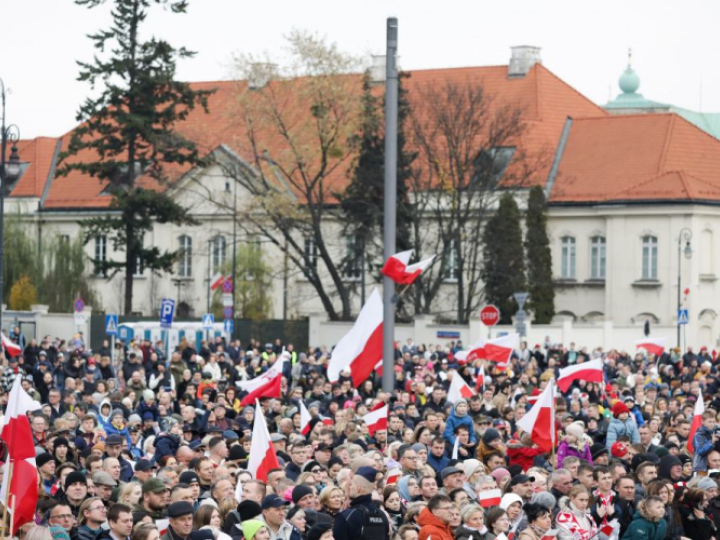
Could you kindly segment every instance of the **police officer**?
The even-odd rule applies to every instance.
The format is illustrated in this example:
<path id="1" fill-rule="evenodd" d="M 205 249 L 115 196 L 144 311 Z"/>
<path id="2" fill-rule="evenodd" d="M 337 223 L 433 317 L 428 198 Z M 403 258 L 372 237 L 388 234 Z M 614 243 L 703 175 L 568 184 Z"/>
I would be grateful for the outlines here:
<path id="1" fill-rule="evenodd" d="M 372 494 L 376 486 L 375 482 L 378 472 L 372 467 L 364 466 L 359 468 L 351 480 L 349 490 L 351 500 L 350 507 L 336 517 L 333 527 L 333 540 L 389 540 L 390 530 L 388 518 L 375 504 L 372 500 Z"/>

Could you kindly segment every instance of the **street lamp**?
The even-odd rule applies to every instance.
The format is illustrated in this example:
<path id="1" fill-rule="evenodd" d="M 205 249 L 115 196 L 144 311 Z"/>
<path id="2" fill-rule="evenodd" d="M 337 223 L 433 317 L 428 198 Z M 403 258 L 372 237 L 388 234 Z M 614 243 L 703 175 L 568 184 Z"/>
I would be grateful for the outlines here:
<path id="1" fill-rule="evenodd" d="M 681 333 L 680 316 L 682 292 L 681 279 L 682 257 L 683 253 L 686 259 L 691 259 L 692 255 L 692 250 L 690 242 L 692 238 L 692 232 L 688 227 L 681 229 L 678 239 L 678 280 L 677 303 L 677 343 L 678 349 L 681 345 Z M 683 243 L 685 244 L 683 249 Z"/>
<path id="2" fill-rule="evenodd" d="M 21 173 L 21 166 L 18 151 L 16 144 L 20 137 L 20 133 L 19 128 L 15 125 L 6 126 L 5 118 L 6 106 L 6 98 L 7 92 L 3 81 L 0 78 L 0 97 L 2 108 L 1 112 L 2 116 L 0 130 L 0 243 L 0 333 L 2 330 L 2 315 L 3 293 L 4 281 L 3 277 L 4 269 L 4 203 L 5 197 L 14 183 L 19 177 Z M 9 158 L 6 162 L 6 155 L 8 140 L 12 143 L 11 153 Z"/>

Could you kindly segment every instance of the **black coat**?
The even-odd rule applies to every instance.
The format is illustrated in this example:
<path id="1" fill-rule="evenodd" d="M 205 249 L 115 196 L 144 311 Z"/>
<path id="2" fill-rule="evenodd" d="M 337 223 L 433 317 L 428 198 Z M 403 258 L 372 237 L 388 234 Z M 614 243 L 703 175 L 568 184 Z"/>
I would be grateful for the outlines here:
<path id="1" fill-rule="evenodd" d="M 334 540 L 349 540 L 359 538 L 359 534 L 365 523 L 365 518 L 361 508 L 377 508 L 370 495 L 363 495 L 352 500 L 348 509 L 340 513 L 335 519 L 333 526 L 333 536 Z M 377 538 L 377 540 L 389 540 L 389 522 L 387 516 L 384 512 L 378 512 L 385 525 L 386 533 L 383 538 Z"/>

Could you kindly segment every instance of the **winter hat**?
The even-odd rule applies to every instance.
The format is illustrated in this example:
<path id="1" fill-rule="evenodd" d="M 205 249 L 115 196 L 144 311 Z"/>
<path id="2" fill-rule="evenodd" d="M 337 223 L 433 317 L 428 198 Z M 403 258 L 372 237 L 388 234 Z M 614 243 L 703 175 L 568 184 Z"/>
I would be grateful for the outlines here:
<path id="1" fill-rule="evenodd" d="M 297 504 L 304 497 L 308 495 L 313 494 L 313 489 L 306 485 L 302 484 L 295 487 L 292 492 L 292 503 Z"/>
<path id="2" fill-rule="evenodd" d="M 500 481 L 511 474 L 509 472 L 506 468 L 502 467 L 499 467 L 495 469 L 489 474 L 495 479 L 495 480 L 498 485 L 502 482 Z"/>
<path id="3" fill-rule="evenodd" d="M 36 465 L 39 469 L 40 468 L 49 462 L 54 460 L 54 458 L 51 454 L 47 453 L 42 453 L 36 457 Z"/>
<path id="4" fill-rule="evenodd" d="M 53 450 L 57 449 L 60 446 L 64 446 L 69 448 L 69 444 L 68 440 L 64 437 L 57 437 L 53 442 Z"/>
<path id="5" fill-rule="evenodd" d="M 477 470 L 483 464 L 479 460 L 470 458 L 464 461 L 461 467 L 464 471 L 465 476 L 469 479 Z"/>
<path id="6" fill-rule="evenodd" d="M 466 400 L 463 398 L 458 398 L 454 403 L 453 410 L 455 410 L 456 409 L 458 405 L 462 404 L 467 405 L 467 400 Z"/>
<path id="7" fill-rule="evenodd" d="M 596 443 L 591 446 L 590 450 L 593 460 L 593 461 L 605 454 L 608 454 L 608 451 L 605 445 L 601 443 Z"/>
<path id="8" fill-rule="evenodd" d="M 531 499 L 531 503 L 536 503 L 541 505 L 547 508 L 552 511 L 557 503 L 556 498 L 549 492 L 546 491 L 533 494 Z"/>
<path id="9" fill-rule="evenodd" d="M 628 448 L 627 445 L 621 442 L 615 442 L 611 447 L 611 453 L 612 457 L 621 459 L 627 456 L 628 452 Z"/>
<path id="10" fill-rule="evenodd" d="M 308 533 L 308 540 L 320 540 L 320 539 L 324 533 L 332 529 L 332 525 L 329 523 L 322 522 L 324 523 L 319 523 L 311 527 Z"/>
<path id="11" fill-rule="evenodd" d="M 143 391 L 142 396 L 145 401 L 154 400 L 155 398 L 155 394 L 152 390 L 148 389 L 147 389 Z"/>
<path id="12" fill-rule="evenodd" d="M 120 416 L 124 418 L 123 411 L 120 409 L 113 409 L 110 415 L 110 417 L 111 419 L 117 416 Z"/>
<path id="13" fill-rule="evenodd" d="M 707 491 L 708 490 L 715 489 L 719 488 L 717 482 L 713 479 L 709 477 L 702 477 L 697 483 L 695 487 L 699 489 Z"/>
<path id="14" fill-rule="evenodd" d="M 482 442 L 487 446 L 488 446 L 494 441 L 501 438 L 499 431 L 493 428 L 489 428 L 484 433 L 482 438 Z"/>
<path id="15" fill-rule="evenodd" d="M 242 523 L 242 529 L 245 540 L 252 540 L 255 535 L 261 528 L 266 527 L 266 525 L 264 522 L 257 520 L 250 520 Z"/>
<path id="16" fill-rule="evenodd" d="M 571 435 L 575 437 L 579 442 L 583 442 L 584 430 L 584 426 L 581 421 L 577 421 L 568 425 L 565 429 L 566 433 Z"/>
<path id="17" fill-rule="evenodd" d="M 87 480 L 86 476 L 82 473 L 78 471 L 73 471 L 68 474 L 65 479 L 64 486 L 64 490 L 67 491 L 68 487 L 75 483 L 82 483 L 87 485 Z"/>
<path id="18" fill-rule="evenodd" d="M 616 419 L 617 418 L 623 413 L 627 413 L 629 414 L 630 412 L 628 408 L 623 402 L 619 401 L 618 400 L 613 407 L 613 415 Z"/>
<path id="19" fill-rule="evenodd" d="M 263 512 L 260 506 L 257 502 L 249 500 L 243 500 L 237 507 L 237 511 L 241 518 L 242 522 L 247 522 L 258 516 Z"/>
<path id="20" fill-rule="evenodd" d="M 416 452 L 425 451 L 427 452 L 428 451 L 428 447 L 425 445 L 421 443 L 416 443 L 412 445 L 412 449 Z"/>
<path id="21" fill-rule="evenodd" d="M 499 507 L 503 509 L 503 510 L 507 510 L 510 505 L 514 503 L 519 502 L 523 506 L 523 500 L 520 496 L 515 493 L 506 493 L 502 498 Z"/>
<path id="22" fill-rule="evenodd" d="M 51 535 L 53 540 L 70 540 L 70 537 L 67 531 L 63 527 L 57 526 L 50 526 L 48 529 Z"/>

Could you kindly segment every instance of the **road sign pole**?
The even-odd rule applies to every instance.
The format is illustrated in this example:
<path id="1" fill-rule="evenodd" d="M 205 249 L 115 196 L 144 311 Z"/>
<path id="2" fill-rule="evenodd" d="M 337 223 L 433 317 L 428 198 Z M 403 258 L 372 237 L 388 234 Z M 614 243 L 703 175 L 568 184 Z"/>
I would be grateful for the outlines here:
<path id="1" fill-rule="evenodd" d="M 115 335 L 111 335 L 111 363 L 114 367 L 115 355 L 115 351 L 116 339 Z"/>

